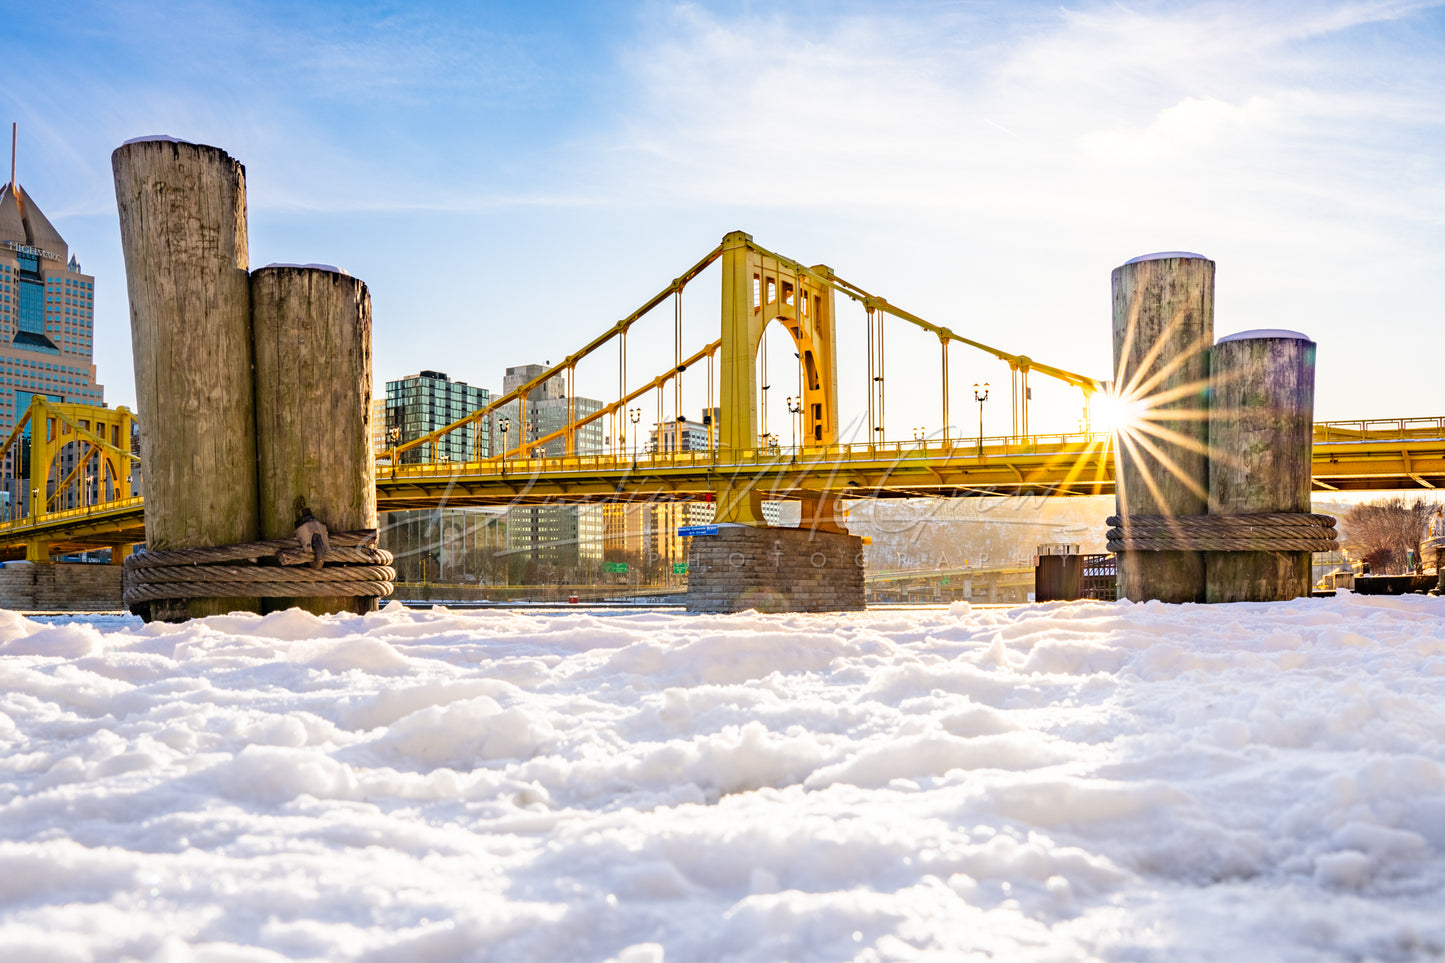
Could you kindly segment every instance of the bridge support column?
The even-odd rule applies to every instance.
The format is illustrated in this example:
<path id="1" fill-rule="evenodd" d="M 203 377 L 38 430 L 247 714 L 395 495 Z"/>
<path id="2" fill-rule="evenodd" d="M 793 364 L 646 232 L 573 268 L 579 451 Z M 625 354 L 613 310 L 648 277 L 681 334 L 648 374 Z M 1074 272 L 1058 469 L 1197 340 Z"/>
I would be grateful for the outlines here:
<path id="1" fill-rule="evenodd" d="M 864 561 L 860 536 L 789 528 L 761 528 L 739 525 L 723 525 L 715 535 L 693 537 L 689 547 L 687 607 L 691 612 L 722 613 L 754 609 L 761 612 L 823 612 L 862 610 L 864 606 Z"/>
<path id="2" fill-rule="evenodd" d="M 26 547 L 26 561 L 38 564 L 50 564 L 49 542 L 37 539 L 28 541 Z"/>
<path id="3" fill-rule="evenodd" d="M 715 521 L 719 523 L 765 527 L 767 523 L 762 512 L 762 492 L 746 482 L 739 484 L 722 486 L 717 493 Z"/>
<path id="4" fill-rule="evenodd" d="M 798 529 L 813 532 L 824 532 L 843 535 L 847 535 L 846 524 L 847 513 L 842 507 L 843 495 L 831 493 L 825 493 L 816 497 L 802 497 L 801 502 L 801 518 Z"/>
<path id="5" fill-rule="evenodd" d="M 111 547 L 112 551 L 110 565 L 122 566 L 124 562 L 125 557 L 131 554 L 134 548 L 134 543 L 127 543 Z"/>

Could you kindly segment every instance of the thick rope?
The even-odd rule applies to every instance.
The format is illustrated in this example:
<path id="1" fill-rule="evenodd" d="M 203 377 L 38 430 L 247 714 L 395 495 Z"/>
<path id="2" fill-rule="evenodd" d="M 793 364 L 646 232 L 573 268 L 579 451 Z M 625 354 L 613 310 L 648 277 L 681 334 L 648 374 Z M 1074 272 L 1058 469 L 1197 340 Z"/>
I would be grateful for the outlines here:
<path id="1" fill-rule="evenodd" d="M 319 584 L 352 581 L 387 581 L 394 578 L 394 569 L 384 566 L 328 566 L 319 570 L 281 569 L 271 566 L 233 566 L 213 565 L 199 568 L 195 566 L 180 566 L 145 569 L 145 581 L 153 584 L 197 581 L 197 572 L 204 573 L 204 581 L 223 581 L 290 584 L 300 581 L 313 581 Z"/>
<path id="2" fill-rule="evenodd" d="M 225 546 L 138 553 L 125 558 L 123 571 L 123 604 L 194 598 L 224 598 L 385 597 L 391 595 L 396 577 L 391 553 L 375 548 L 375 529 L 329 534 L 330 549 L 322 554 L 322 567 L 310 567 L 317 559 L 312 547 L 299 545 L 296 537 Z"/>
<path id="3" fill-rule="evenodd" d="M 292 556 L 298 552 L 302 561 L 283 561 L 283 564 L 307 564 L 314 558 L 311 547 L 301 547 L 295 537 L 237 544 L 226 546 L 144 552 L 125 557 L 125 568 L 176 565 L 202 565 L 268 557 Z M 377 538 L 377 530 L 367 529 L 353 532 L 330 533 L 329 537 L 331 548 L 373 546 Z"/>
<path id="4" fill-rule="evenodd" d="M 1239 515 L 1205 515 L 1165 516 L 1157 515 L 1111 516 L 1106 521 L 1111 527 L 1106 535 L 1109 552 L 1134 551 L 1251 551 L 1274 552 L 1330 552 L 1338 549 L 1334 517 L 1305 513 L 1254 513 Z"/>
<path id="5" fill-rule="evenodd" d="M 123 601 L 126 606 L 141 602 L 194 598 L 284 598 L 307 597 L 386 597 L 395 589 L 392 581 L 352 581 L 320 583 L 208 581 L 204 582 L 143 584 L 128 586 L 123 593 Z"/>

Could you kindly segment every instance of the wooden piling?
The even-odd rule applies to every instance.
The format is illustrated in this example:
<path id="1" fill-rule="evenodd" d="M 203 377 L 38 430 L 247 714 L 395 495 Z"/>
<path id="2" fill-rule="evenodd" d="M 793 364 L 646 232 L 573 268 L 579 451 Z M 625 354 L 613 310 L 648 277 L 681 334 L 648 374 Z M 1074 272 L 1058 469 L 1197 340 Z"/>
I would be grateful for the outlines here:
<path id="1" fill-rule="evenodd" d="M 258 530 L 245 177 L 244 167 L 219 148 L 164 139 L 147 139 L 127 143 L 113 153 L 112 160 L 131 313 L 132 339 L 146 501 L 146 544 L 152 550 L 213 547 L 255 540 Z M 259 608 L 255 598 L 222 598 L 151 604 L 151 617 L 171 620 Z"/>
<path id="2" fill-rule="evenodd" d="M 1209 509 L 1211 514 L 1241 514 L 1310 511 L 1315 343 L 1296 331 L 1245 331 L 1219 340 L 1211 354 Z M 1311 580 L 1311 556 L 1308 551 L 1206 552 L 1206 597 L 1208 602 L 1279 601 L 1309 595 Z"/>
<path id="3" fill-rule="evenodd" d="M 251 274 L 251 290 L 256 358 L 256 410 L 261 538 L 290 538 L 297 527 L 297 498 L 333 532 L 376 528 L 375 470 L 371 447 L 371 397 L 372 393 L 371 306 L 366 284 L 340 271 L 318 266 L 270 265 Z M 376 599 L 351 597 L 309 597 L 265 600 L 268 610 L 297 606 L 316 613 L 373 611 Z"/>
<path id="4" fill-rule="evenodd" d="M 1206 513 L 1208 476 L 1206 449 L 1208 427 L 1205 391 L 1208 385 L 1209 349 L 1213 340 L 1214 262 L 1195 254 L 1172 252 L 1135 258 L 1112 272 L 1115 392 L 1146 410 L 1148 416 L 1120 429 L 1116 450 L 1117 515 L 1193 515 Z M 1205 569 L 1202 553 L 1195 551 L 1120 551 L 1116 568 L 1120 598 L 1174 602 L 1204 601 Z"/>

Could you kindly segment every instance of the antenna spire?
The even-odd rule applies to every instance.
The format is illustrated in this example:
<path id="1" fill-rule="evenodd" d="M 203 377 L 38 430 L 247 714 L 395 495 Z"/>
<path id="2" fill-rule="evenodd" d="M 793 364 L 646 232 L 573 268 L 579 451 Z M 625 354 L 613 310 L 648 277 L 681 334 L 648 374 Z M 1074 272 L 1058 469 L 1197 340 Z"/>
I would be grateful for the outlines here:
<path id="1" fill-rule="evenodd" d="M 10 185 L 13 193 L 16 188 L 16 148 L 18 136 L 18 122 L 12 122 L 12 149 L 11 168 Z"/>

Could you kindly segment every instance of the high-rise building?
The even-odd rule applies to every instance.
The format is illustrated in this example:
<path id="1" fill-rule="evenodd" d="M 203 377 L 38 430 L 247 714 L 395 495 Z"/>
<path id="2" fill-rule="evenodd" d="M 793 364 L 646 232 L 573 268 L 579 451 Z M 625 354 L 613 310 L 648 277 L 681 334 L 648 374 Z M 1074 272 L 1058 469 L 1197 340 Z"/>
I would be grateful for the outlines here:
<path id="1" fill-rule="evenodd" d="M 709 449 L 710 426 L 703 422 L 694 422 L 683 416 L 674 421 L 666 421 L 651 430 L 649 437 L 650 451 L 654 452 L 689 451 L 705 451 Z"/>
<path id="2" fill-rule="evenodd" d="M 10 428 L 36 393 L 57 401 L 103 405 L 103 388 L 95 382 L 93 358 L 94 308 L 94 277 L 84 274 L 77 259 L 69 254 L 68 246 L 28 194 L 14 181 L 0 188 L 0 427 Z"/>
<path id="3" fill-rule="evenodd" d="M 382 520 L 381 545 L 395 555 L 395 566 L 401 581 L 475 582 L 479 579 L 491 580 L 494 554 L 503 535 L 499 513 L 489 509 L 453 508 L 443 505 L 435 509 L 387 513 Z M 385 398 L 373 401 L 384 406 L 384 432 L 372 440 L 378 454 L 395 445 L 427 435 L 486 406 L 490 397 L 488 390 L 451 379 L 443 372 L 425 370 L 386 384 Z M 403 464 L 437 461 L 464 462 L 485 458 L 491 453 L 488 424 L 463 427 L 440 438 L 434 450 L 426 445 L 403 452 L 398 460 Z"/>
<path id="4" fill-rule="evenodd" d="M 388 448 L 386 425 L 386 401 L 385 396 L 371 399 L 371 437 L 370 442 L 373 455 L 379 456 Z"/>
<path id="5" fill-rule="evenodd" d="M 103 388 L 97 382 L 93 360 L 94 312 L 94 277 L 84 274 L 76 257 L 34 201 L 16 181 L 12 170 L 11 181 L 0 188 L 0 438 L 9 434 L 37 395 L 58 402 L 104 405 Z M 12 453 L 1 464 L 5 504 L 24 511 L 32 485 L 17 478 L 31 472 L 22 457 L 20 464 Z M 74 467 L 75 453 L 63 451 L 57 469 L 63 475 Z M 80 493 L 71 490 L 63 507 L 70 507 Z M 95 483 L 87 480 L 95 497 Z"/>
<path id="6" fill-rule="evenodd" d="M 422 371 L 386 384 L 386 431 L 385 446 L 389 447 L 427 435 L 486 406 L 490 396 L 488 390 L 450 379 L 447 374 L 436 371 Z M 482 423 L 454 430 L 437 441 L 434 458 L 431 446 L 421 446 L 402 453 L 399 460 L 404 464 L 437 461 L 464 462 L 486 458 L 490 453 L 490 424 Z"/>
<path id="7" fill-rule="evenodd" d="M 508 513 L 507 538 L 509 552 L 527 555 L 534 564 L 567 568 L 587 563 L 601 563 L 603 552 L 604 522 L 602 509 L 596 505 L 514 508 Z M 491 419 L 498 449 L 521 449 L 520 457 L 561 457 L 569 453 L 566 435 L 544 442 L 543 438 L 604 407 L 599 400 L 566 395 L 565 379 L 558 374 L 528 391 L 524 409 L 520 399 L 501 406 Z M 602 453 L 602 418 L 574 432 L 574 455 L 594 455 Z M 545 373 L 547 366 L 531 364 L 506 368 L 502 390 L 505 394 Z M 500 433 L 504 419 L 509 431 Z"/>
<path id="8" fill-rule="evenodd" d="M 567 438 L 562 436 L 542 444 L 528 445 L 523 443 L 537 441 L 563 428 L 571 422 L 601 410 L 603 403 L 594 399 L 567 396 L 565 379 L 558 374 L 531 389 L 526 398 L 526 437 L 522 436 L 523 424 L 521 401 L 515 400 L 499 407 L 491 417 L 491 429 L 499 452 L 504 441 L 508 449 L 521 449 L 523 458 L 529 452 L 538 457 L 559 457 L 567 454 Z M 602 451 L 603 419 L 599 418 L 575 432 L 575 454 L 597 454 Z M 504 394 L 542 375 L 547 369 L 545 365 L 531 364 L 506 368 L 502 389 Z M 501 422 L 505 417 L 508 429 L 505 440 L 500 432 Z"/>

